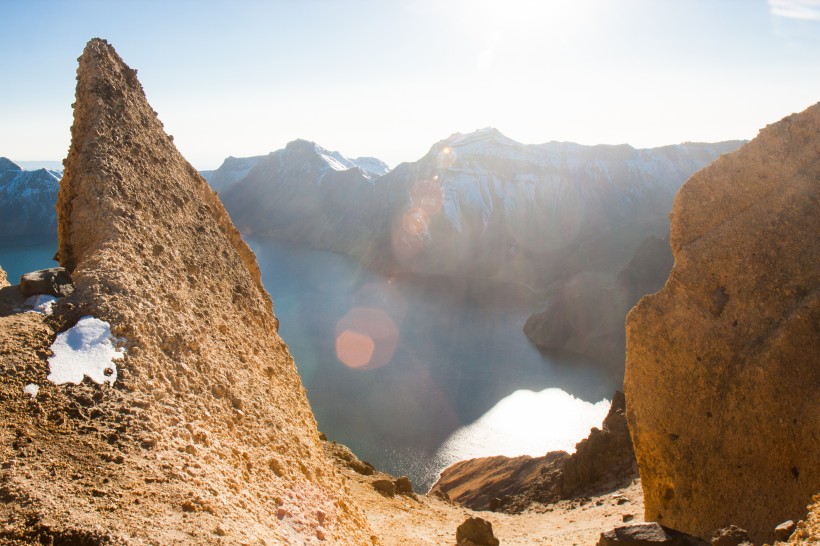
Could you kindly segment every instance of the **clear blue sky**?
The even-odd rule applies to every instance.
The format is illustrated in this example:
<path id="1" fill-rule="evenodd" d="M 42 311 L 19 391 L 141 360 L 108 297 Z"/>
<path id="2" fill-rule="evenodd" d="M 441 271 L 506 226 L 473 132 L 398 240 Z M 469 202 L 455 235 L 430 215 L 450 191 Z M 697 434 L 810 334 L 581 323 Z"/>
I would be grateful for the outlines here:
<path id="1" fill-rule="evenodd" d="M 438 139 L 492 125 L 516 140 L 529 143 L 566 139 L 587 144 L 627 142 L 640 148 L 692 140 L 705 141 L 753 137 L 759 128 L 820 100 L 820 0 L 310 0 L 294 1 L 138 0 L 0 0 L 3 30 L 0 36 L 0 155 L 17 160 L 60 160 L 67 154 L 77 58 L 90 37 L 107 38 L 139 76 L 149 100 L 184 155 L 199 169 L 216 168 L 227 155 L 242 156 L 267 153 L 298 137 L 308 139 L 349 156 L 374 155 L 393 165 L 418 159 Z"/>

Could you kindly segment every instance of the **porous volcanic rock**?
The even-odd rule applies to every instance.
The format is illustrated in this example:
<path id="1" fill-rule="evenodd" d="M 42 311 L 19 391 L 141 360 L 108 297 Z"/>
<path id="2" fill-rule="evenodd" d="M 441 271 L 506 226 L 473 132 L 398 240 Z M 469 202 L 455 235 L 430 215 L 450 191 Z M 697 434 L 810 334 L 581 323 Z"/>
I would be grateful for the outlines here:
<path id="1" fill-rule="evenodd" d="M 93 39 L 79 59 L 72 142 L 58 198 L 59 262 L 71 273 L 76 290 L 57 304 L 52 319 L 26 312 L 0 319 L 0 459 L 0 540 L 74 544 L 242 544 L 371 544 L 369 527 L 350 499 L 348 486 L 323 453 L 315 421 L 289 351 L 279 336 L 270 298 L 263 288 L 254 255 L 241 240 L 213 191 L 177 151 L 148 102 L 135 74 L 105 40 Z M 55 385 L 47 380 L 49 346 L 56 329 L 64 330 L 86 314 L 107 321 L 127 352 L 113 386 L 91 383 Z M 35 396 L 22 389 L 29 383 L 40 385 Z"/>
<path id="2" fill-rule="evenodd" d="M 804 520 L 798 522 L 796 528 L 790 537 L 787 544 L 790 546 L 804 546 L 820 544 L 820 493 L 813 498 L 812 503 L 808 508 L 808 513 Z"/>
<path id="3" fill-rule="evenodd" d="M 678 193 L 671 216 L 671 245 L 676 263 L 663 290 L 640 301 L 628 315 L 625 387 L 629 421 L 645 494 L 646 518 L 706 538 L 719 528 L 734 524 L 746 529 L 755 544 L 773 540 L 773 528 L 783 520 L 801 518 L 820 481 L 820 269 L 820 103 L 762 129 L 756 138 L 737 152 L 726 155 L 692 177 Z"/>

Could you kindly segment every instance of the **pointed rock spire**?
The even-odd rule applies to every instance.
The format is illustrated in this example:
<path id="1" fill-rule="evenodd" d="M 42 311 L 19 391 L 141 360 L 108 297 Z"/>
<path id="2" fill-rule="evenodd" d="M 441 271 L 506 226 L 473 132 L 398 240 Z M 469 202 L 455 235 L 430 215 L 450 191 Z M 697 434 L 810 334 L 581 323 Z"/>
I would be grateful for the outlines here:
<path id="1" fill-rule="evenodd" d="M 292 358 L 278 333 L 270 299 L 263 288 L 253 252 L 244 244 L 214 192 L 177 151 L 148 102 L 135 74 L 106 41 L 94 38 L 79 59 L 72 142 L 58 199 L 60 263 L 70 270 L 76 289 L 56 305 L 53 321 L 65 330 L 86 314 L 109 323 L 118 346 L 125 350 L 113 382 L 54 385 L 47 380 L 47 360 L 28 355 L 26 372 L 38 386 L 36 419 L 24 404 L 2 405 L 5 423 L 26 423 L 26 465 L 4 469 L 3 483 L 6 499 L 0 508 L 20 512 L 3 520 L 33 522 L 4 531 L 4 536 L 103 543 L 298 543 L 326 540 L 335 544 L 370 544 L 368 524 L 352 504 L 345 484 L 322 452 L 316 424 Z"/>

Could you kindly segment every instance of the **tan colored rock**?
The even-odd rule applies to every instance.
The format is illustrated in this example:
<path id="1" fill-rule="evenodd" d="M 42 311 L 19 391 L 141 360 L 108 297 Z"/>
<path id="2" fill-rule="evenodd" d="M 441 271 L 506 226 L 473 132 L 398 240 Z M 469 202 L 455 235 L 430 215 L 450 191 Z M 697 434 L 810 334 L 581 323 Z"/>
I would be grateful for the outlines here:
<path id="1" fill-rule="evenodd" d="M 10 285 L 7 279 L 7 275 L 5 271 L 0 266 L 0 288 Z"/>
<path id="2" fill-rule="evenodd" d="M 804 520 L 798 522 L 787 543 L 790 546 L 807 546 L 820 544 L 820 493 L 813 498 L 812 503 L 808 508 L 808 514 Z"/>
<path id="3" fill-rule="evenodd" d="M 370 528 L 351 500 L 347 484 L 324 455 L 314 419 L 292 359 L 279 336 L 270 298 L 263 288 L 254 255 L 242 241 L 214 193 L 175 148 L 146 99 L 135 74 L 105 41 L 94 39 L 87 45 L 79 64 L 72 142 L 58 199 L 60 263 L 70 271 L 76 290 L 57 305 L 53 319 L 23 315 L 8 317 L 0 325 L 19 346 L 32 348 L 10 356 L 0 350 L 0 459 L 5 461 L 0 479 L 0 521 L 12 522 L 1 530 L 4 539 L 47 543 L 258 544 L 371 544 Z M 55 385 L 48 381 L 47 347 L 57 326 L 63 330 L 84 314 L 107 320 L 128 351 L 113 387 L 91 383 Z M 40 385 L 36 400 L 23 392 L 26 382 Z M 19 323 L 37 321 L 39 329 Z"/>
<path id="4" fill-rule="evenodd" d="M 783 520 L 800 518 L 820 482 L 820 288 L 820 159 L 820 108 L 820 103 L 761 130 L 759 136 L 735 153 L 724 156 L 692 177 L 678 193 L 671 217 L 671 244 L 676 263 L 663 291 L 641 299 L 627 318 L 627 357 L 625 382 L 629 421 L 644 489 L 647 519 L 707 538 L 717 529 L 732 524 L 745 528 L 754 542 L 772 541 L 774 527 Z"/>

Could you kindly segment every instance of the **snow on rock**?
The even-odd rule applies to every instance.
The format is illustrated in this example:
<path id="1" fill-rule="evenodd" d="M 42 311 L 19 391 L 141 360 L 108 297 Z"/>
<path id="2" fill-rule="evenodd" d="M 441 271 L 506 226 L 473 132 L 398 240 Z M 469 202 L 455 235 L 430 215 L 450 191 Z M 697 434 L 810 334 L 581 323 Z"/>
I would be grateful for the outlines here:
<path id="1" fill-rule="evenodd" d="M 39 386 L 36 384 L 27 384 L 24 388 L 24 393 L 29 394 L 33 400 L 37 395 L 39 391 Z"/>
<path id="2" fill-rule="evenodd" d="M 55 301 L 57 301 L 57 298 L 53 296 L 45 294 L 38 294 L 31 296 L 24 301 L 24 304 L 33 311 L 45 315 L 52 315 L 52 306 Z"/>
<path id="3" fill-rule="evenodd" d="M 105 382 L 113 385 L 117 378 L 117 369 L 114 361 L 123 358 L 125 350 L 114 347 L 115 338 L 111 334 L 110 324 L 89 315 L 80 319 L 76 325 L 63 333 L 58 334 L 51 348 L 53 356 L 49 358 L 50 373 L 47 378 L 55 384 L 73 383 L 80 384 L 85 375 L 98 384 Z"/>

